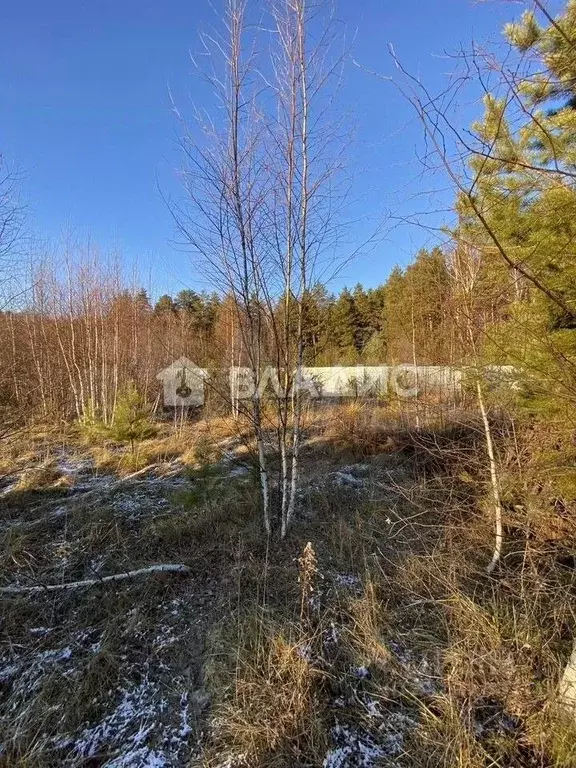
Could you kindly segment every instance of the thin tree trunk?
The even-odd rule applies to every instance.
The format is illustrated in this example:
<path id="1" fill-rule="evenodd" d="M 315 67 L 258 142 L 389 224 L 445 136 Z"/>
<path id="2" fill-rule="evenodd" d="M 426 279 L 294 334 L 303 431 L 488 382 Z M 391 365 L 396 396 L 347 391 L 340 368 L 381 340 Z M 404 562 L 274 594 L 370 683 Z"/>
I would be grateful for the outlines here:
<path id="1" fill-rule="evenodd" d="M 576 641 L 573 646 L 571 655 L 565 668 L 559 685 L 558 694 L 560 702 L 569 710 L 572 715 L 576 714 Z"/>
<path id="2" fill-rule="evenodd" d="M 264 439 L 261 422 L 260 404 L 258 400 L 258 392 L 254 402 L 254 420 L 258 453 L 259 471 L 263 512 L 263 520 L 266 533 L 269 536 L 271 532 L 270 507 L 269 481 L 265 448 Z"/>
<path id="3" fill-rule="evenodd" d="M 502 522 L 502 512 L 499 483 L 492 436 L 490 425 L 485 405 L 480 379 L 478 378 L 476 384 L 478 402 L 482 418 L 484 428 L 487 450 L 490 466 L 490 472 L 494 514 L 495 522 L 495 546 L 492 558 L 486 570 L 489 573 L 493 572 L 500 559 L 503 541 Z"/>
<path id="4" fill-rule="evenodd" d="M 412 345 L 412 354 L 415 378 L 415 387 L 416 391 L 415 396 L 415 402 L 416 412 L 415 416 L 416 422 L 416 428 L 420 429 L 419 402 L 419 380 L 417 360 L 416 349 L 415 323 L 414 318 L 414 297 L 412 293 L 411 312 Z"/>

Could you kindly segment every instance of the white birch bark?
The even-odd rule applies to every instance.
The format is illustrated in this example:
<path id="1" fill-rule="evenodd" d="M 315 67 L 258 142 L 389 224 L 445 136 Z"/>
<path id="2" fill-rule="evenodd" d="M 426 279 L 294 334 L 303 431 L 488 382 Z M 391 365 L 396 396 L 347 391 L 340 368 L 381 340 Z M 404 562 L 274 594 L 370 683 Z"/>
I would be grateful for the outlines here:
<path id="1" fill-rule="evenodd" d="M 487 451 L 489 459 L 491 486 L 495 526 L 495 546 L 492 558 L 486 570 L 489 573 L 493 572 L 500 559 L 503 541 L 502 520 L 502 509 L 500 495 L 500 489 L 491 430 L 483 396 L 482 388 L 479 378 L 477 381 L 477 397 L 484 428 Z"/>
<path id="2" fill-rule="evenodd" d="M 90 587 L 103 584 L 114 583 L 146 575 L 161 573 L 189 573 L 191 569 L 187 566 L 182 564 L 161 564 L 110 575 L 98 578 L 88 579 L 58 584 L 23 586 L 8 586 L 0 588 L 0 593 L 5 594 L 34 594 L 84 588 Z"/>

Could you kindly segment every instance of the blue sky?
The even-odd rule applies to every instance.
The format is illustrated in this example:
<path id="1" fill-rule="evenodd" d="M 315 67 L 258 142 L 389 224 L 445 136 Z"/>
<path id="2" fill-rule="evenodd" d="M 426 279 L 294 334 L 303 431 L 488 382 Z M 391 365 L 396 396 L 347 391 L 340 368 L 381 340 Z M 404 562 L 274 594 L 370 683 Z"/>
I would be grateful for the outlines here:
<path id="1" fill-rule="evenodd" d="M 170 246 L 174 226 L 158 191 L 158 182 L 168 196 L 181 194 L 174 173 L 179 164 L 176 122 L 171 112 L 169 90 L 183 113 L 191 112 L 192 105 L 208 106 L 208 94 L 194 73 L 189 51 L 198 51 L 198 32 L 217 23 L 218 0 L 74 0 L 22 0 L 4 4 L 0 16 L 3 43 L 0 50 L 0 152 L 24 172 L 23 193 L 30 206 L 30 227 L 40 236 L 55 241 L 68 225 L 104 249 L 119 249 L 127 265 L 137 261 L 143 284 L 152 284 L 155 295 L 188 287 L 205 288 L 188 257 Z M 340 0 L 337 13 L 353 42 L 353 57 L 362 67 L 347 65 L 340 101 L 353 118 L 355 130 L 348 161 L 353 181 L 353 216 L 367 219 L 352 234 L 359 242 L 386 210 L 406 214 L 438 205 L 438 200 L 413 199 L 414 193 L 425 191 L 428 180 L 418 178 L 419 166 L 414 154 L 421 145 L 421 132 L 407 104 L 393 86 L 366 73 L 370 69 L 390 76 L 394 70 L 386 47 L 390 41 L 407 68 L 420 74 L 433 91 L 441 89 L 453 64 L 443 55 L 475 40 L 498 40 L 502 24 L 518 15 L 522 6 L 506 3 L 459 0 Z M 333 287 L 360 281 L 373 286 L 383 281 L 395 263 L 404 264 L 431 236 L 417 226 L 395 227 L 362 258 L 346 268 Z M 467 108 L 471 118 L 480 107 L 472 102 Z M 439 198 L 448 203 L 448 192 Z"/>

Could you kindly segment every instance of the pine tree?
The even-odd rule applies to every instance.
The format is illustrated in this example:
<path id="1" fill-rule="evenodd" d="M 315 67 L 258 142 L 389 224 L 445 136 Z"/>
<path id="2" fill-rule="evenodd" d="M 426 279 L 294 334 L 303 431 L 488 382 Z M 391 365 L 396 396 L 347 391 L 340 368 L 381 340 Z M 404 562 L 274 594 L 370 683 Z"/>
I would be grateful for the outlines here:
<path id="1" fill-rule="evenodd" d="M 573 182 L 576 163 L 576 58 L 572 42 L 576 37 L 576 3 L 571 1 L 556 20 L 541 28 L 533 13 L 525 13 L 520 22 L 506 26 L 507 39 L 531 62 L 527 72 L 513 85 L 516 98 L 523 105 L 521 125 L 516 112 L 513 130 L 509 120 L 509 102 L 487 95 L 484 118 L 473 126 L 480 148 L 469 164 L 476 180 L 474 196 L 461 194 L 457 205 L 459 224 L 455 238 L 469 248 L 471 244 L 482 253 L 482 272 L 477 295 L 475 325 L 484 329 L 484 354 L 487 362 L 512 363 L 525 373 L 526 404 L 552 412 L 563 402 L 576 400 L 576 262 L 573 255 L 576 238 L 576 192 Z"/>
<path id="2" fill-rule="evenodd" d="M 411 361 L 410 320 L 410 302 L 405 275 L 400 267 L 396 266 L 391 272 L 385 285 L 384 314 L 383 324 L 389 363 L 403 363 Z"/>
<path id="3" fill-rule="evenodd" d="M 176 305 L 174 301 L 170 295 L 165 294 L 160 296 L 154 307 L 154 312 L 158 314 L 167 313 L 175 313 L 177 309 Z"/>
<path id="4" fill-rule="evenodd" d="M 410 330 L 413 336 L 419 362 L 423 364 L 438 364 L 449 362 L 450 353 L 448 348 L 449 336 L 447 309 L 450 290 L 449 277 L 445 255 L 438 247 L 431 251 L 421 250 L 405 272 L 406 311 L 410 316 Z"/>
<path id="5" fill-rule="evenodd" d="M 359 323 L 359 318 L 354 298 L 348 289 L 344 288 L 331 308 L 330 317 L 330 334 L 335 346 L 337 357 L 334 362 L 345 365 L 355 364 L 358 360 L 357 338 Z"/>
<path id="6" fill-rule="evenodd" d="M 120 442 L 126 442 L 130 444 L 132 453 L 134 453 L 135 442 L 152 437 L 157 433 L 157 427 L 150 421 L 150 410 L 142 396 L 133 384 L 129 384 L 119 395 L 112 424 L 107 430 L 108 436 Z"/>
<path id="7" fill-rule="evenodd" d="M 303 313 L 304 357 L 306 364 L 311 365 L 315 364 L 319 356 L 327 351 L 327 336 L 328 316 L 332 300 L 323 285 L 317 285 L 303 294 Z"/>

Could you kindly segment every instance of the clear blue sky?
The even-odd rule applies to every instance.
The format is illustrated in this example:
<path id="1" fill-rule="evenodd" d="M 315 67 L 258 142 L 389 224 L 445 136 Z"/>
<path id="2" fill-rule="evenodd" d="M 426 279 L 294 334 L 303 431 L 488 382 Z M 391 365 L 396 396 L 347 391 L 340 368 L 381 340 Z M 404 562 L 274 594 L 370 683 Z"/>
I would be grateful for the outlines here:
<path id="1" fill-rule="evenodd" d="M 69 223 L 103 248 L 118 247 L 127 263 L 137 260 L 145 283 L 150 273 L 155 294 L 187 287 L 202 287 L 187 256 L 169 246 L 174 227 L 157 191 L 157 179 L 167 194 L 179 194 L 173 169 L 178 166 L 177 126 L 170 109 L 169 88 L 184 113 L 196 102 L 205 106 L 206 92 L 194 75 L 188 52 L 198 50 L 198 31 L 216 23 L 217 0 L 71 0 L 24 0 L 4 4 L 0 14 L 2 41 L 0 48 L 0 151 L 26 174 L 22 192 L 30 205 L 30 225 L 40 236 L 55 239 Z M 517 15 L 522 7 L 507 3 L 475 3 L 468 0 L 339 0 L 338 13 L 354 41 L 354 58 L 367 69 L 391 75 L 394 70 L 386 48 L 389 41 L 410 70 L 419 72 L 433 90 L 441 89 L 452 64 L 442 56 L 473 40 L 497 40 L 503 23 Z M 408 106 L 393 87 L 350 64 L 340 98 L 353 115 L 356 130 L 349 163 L 353 176 L 357 212 L 374 218 L 400 201 L 399 210 L 406 213 L 433 203 L 408 199 L 418 189 L 413 180 L 419 169 L 414 154 L 422 136 Z M 394 263 L 406 263 L 428 236 L 418 227 L 397 228 L 366 257 L 346 269 L 338 283 L 382 283 Z"/>

